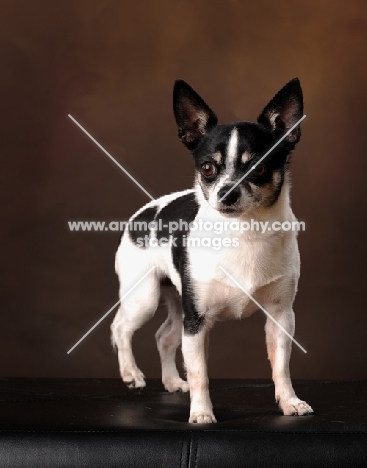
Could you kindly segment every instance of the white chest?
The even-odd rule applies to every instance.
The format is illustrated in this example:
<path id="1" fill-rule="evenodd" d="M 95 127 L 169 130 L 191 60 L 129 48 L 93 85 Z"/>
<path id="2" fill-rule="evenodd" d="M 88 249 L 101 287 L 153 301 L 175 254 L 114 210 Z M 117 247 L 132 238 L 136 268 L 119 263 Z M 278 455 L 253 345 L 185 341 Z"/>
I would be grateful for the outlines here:
<path id="1" fill-rule="evenodd" d="M 222 269 L 229 273 L 241 286 L 253 296 L 257 294 L 261 288 L 274 282 L 282 277 L 298 277 L 299 259 L 296 238 L 293 233 L 241 233 L 228 230 L 221 233 L 199 231 L 190 233 L 190 237 L 200 238 L 219 239 L 217 245 L 222 245 L 218 248 L 213 248 L 213 242 L 206 242 L 205 247 L 202 242 L 191 243 L 187 246 L 189 265 L 189 273 L 195 285 L 199 309 L 217 316 L 232 317 L 237 317 L 249 315 L 257 308 L 252 301 L 233 281 Z M 223 239 L 227 239 L 227 246 L 223 246 Z"/>

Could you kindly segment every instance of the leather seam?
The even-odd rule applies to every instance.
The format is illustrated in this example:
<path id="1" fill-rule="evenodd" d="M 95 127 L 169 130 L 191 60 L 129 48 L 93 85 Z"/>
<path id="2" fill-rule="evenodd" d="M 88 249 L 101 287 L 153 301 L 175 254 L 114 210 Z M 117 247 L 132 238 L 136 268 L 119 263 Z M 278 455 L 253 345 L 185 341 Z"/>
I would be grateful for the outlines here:
<path id="1" fill-rule="evenodd" d="M 181 446 L 181 452 L 180 461 L 180 465 L 179 463 L 180 468 L 183 468 L 183 451 L 185 440 L 185 438 L 183 438 Z"/>
<path id="2" fill-rule="evenodd" d="M 148 432 L 157 433 L 178 433 L 176 434 L 189 433 L 193 434 L 196 432 L 215 434 L 221 434 L 231 432 L 236 432 L 244 434 L 296 434 L 300 435 L 304 434 L 331 435 L 329 434 L 338 435 L 367 435 L 367 431 L 352 431 L 344 432 L 322 431 L 277 431 L 255 430 L 228 429 L 218 430 L 191 431 L 189 430 L 174 430 L 170 429 L 164 430 L 134 429 L 116 430 L 22 430 L 15 429 L 13 430 L 0 430 L 0 434 L 86 434 L 90 433 L 97 434 L 108 434 L 137 433 L 141 432 L 150 433 Z"/>
<path id="3" fill-rule="evenodd" d="M 199 438 L 196 439 L 195 455 L 195 463 L 194 468 L 197 468 L 198 456 L 198 450 L 199 442 Z"/>
<path id="4" fill-rule="evenodd" d="M 193 435 L 191 431 L 190 433 L 190 440 L 189 445 L 188 456 L 187 467 L 190 468 L 191 468 L 191 457 L 192 451 L 193 439 Z"/>

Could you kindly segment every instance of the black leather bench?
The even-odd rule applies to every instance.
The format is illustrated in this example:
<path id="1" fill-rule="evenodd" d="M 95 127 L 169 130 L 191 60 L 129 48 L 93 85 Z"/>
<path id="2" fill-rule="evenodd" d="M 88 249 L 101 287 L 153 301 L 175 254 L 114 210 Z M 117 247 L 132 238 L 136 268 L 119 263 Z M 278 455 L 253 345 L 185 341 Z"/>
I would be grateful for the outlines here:
<path id="1" fill-rule="evenodd" d="M 158 467 L 214 468 L 219 467 L 367 467 L 367 382 L 295 382 L 294 386 L 299 397 L 308 401 L 315 410 L 315 415 L 300 417 L 282 416 L 275 403 L 273 385 L 268 381 L 211 380 L 211 394 L 218 423 L 213 425 L 194 425 L 187 423 L 189 412 L 189 396 L 185 394 L 170 394 L 164 391 L 160 381 L 150 380 L 144 390 L 130 390 L 118 379 L 0 379 L 0 430 L 0 467 Z"/>

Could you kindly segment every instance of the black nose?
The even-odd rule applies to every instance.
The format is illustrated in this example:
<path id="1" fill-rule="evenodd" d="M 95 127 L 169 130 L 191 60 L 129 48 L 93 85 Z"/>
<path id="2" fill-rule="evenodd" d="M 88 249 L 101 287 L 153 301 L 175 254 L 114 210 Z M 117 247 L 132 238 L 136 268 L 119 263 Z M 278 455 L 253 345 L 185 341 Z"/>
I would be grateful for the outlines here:
<path id="1" fill-rule="evenodd" d="M 233 205 L 240 197 L 241 193 L 240 189 L 237 185 L 236 187 L 232 189 L 233 185 L 226 185 L 221 188 L 218 193 L 218 197 L 221 202 L 222 203 L 227 206 Z M 228 194 L 226 193 L 230 190 L 231 190 Z"/>

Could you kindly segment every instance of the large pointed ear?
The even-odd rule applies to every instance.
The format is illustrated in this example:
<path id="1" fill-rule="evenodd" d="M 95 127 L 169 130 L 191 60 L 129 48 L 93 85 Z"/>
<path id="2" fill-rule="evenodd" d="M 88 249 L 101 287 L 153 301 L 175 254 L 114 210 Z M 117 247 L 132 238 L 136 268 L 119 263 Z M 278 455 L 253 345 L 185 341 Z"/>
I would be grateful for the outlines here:
<path id="1" fill-rule="evenodd" d="M 178 136 L 185 146 L 192 150 L 196 147 L 205 133 L 217 124 L 217 118 L 215 114 L 198 94 L 183 80 L 176 80 L 173 93 L 173 105 L 174 113 L 178 129 Z"/>
<path id="2" fill-rule="evenodd" d="M 258 123 L 262 126 L 271 131 L 276 137 L 280 137 L 299 121 L 303 115 L 303 96 L 301 87 L 298 78 L 294 78 L 285 85 L 274 97 L 264 109 L 258 118 Z M 298 125 L 285 139 L 291 148 L 291 149 L 296 145 L 300 138 L 301 134 L 300 126 Z"/>

